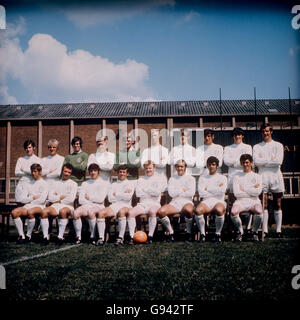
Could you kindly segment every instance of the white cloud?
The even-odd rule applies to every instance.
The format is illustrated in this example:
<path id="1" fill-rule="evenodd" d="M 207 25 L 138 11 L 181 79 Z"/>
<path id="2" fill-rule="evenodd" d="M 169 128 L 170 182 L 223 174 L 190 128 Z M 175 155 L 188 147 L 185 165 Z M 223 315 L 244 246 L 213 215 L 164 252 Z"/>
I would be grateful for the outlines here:
<path id="1" fill-rule="evenodd" d="M 18 104 L 18 102 L 16 98 L 8 94 L 8 87 L 6 86 L 0 86 L 0 104 Z"/>
<path id="2" fill-rule="evenodd" d="M 147 1 L 135 1 L 137 2 L 130 1 L 121 3 L 117 2 L 107 3 L 101 4 L 91 6 L 89 5 L 82 5 L 78 7 L 68 7 L 62 10 L 61 10 L 71 22 L 81 28 L 85 28 L 97 25 L 98 24 L 110 24 L 119 21 L 137 16 L 149 10 L 164 6 L 175 6 L 175 0 L 149 0 Z"/>
<path id="3" fill-rule="evenodd" d="M 36 34 L 28 41 L 28 48 L 23 51 L 20 46 L 18 38 L 6 38 L 0 48 L 0 84 L 2 88 L 0 92 L 2 103 L 10 103 L 17 100 L 13 97 L 9 96 L 6 81 L 9 76 L 20 81 L 29 97 L 31 103 L 66 102 L 109 101 L 138 101 L 153 100 L 151 91 L 146 82 L 148 78 L 148 67 L 146 64 L 130 59 L 120 63 L 115 63 L 106 58 L 94 55 L 87 51 L 80 49 L 69 52 L 67 46 L 57 40 L 48 34 Z"/>
<path id="4" fill-rule="evenodd" d="M 194 17 L 200 16 L 201 15 L 197 12 L 192 10 L 193 11 L 191 11 L 187 14 L 185 15 L 183 19 L 185 21 L 183 22 L 187 22 L 191 21 Z"/>

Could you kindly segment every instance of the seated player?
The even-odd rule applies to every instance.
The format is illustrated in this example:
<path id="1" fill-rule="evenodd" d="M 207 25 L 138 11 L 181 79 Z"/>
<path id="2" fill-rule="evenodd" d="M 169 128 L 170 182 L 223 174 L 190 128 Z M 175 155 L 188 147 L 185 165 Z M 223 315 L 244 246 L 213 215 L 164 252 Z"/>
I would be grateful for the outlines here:
<path id="1" fill-rule="evenodd" d="M 155 162 L 149 160 L 144 163 L 145 174 L 146 175 L 138 179 L 136 187 L 136 195 L 139 199 L 139 202 L 134 208 L 130 209 L 127 218 L 128 225 L 130 237 L 130 244 L 133 244 L 133 236 L 135 231 L 136 225 L 136 217 L 143 214 L 149 214 L 149 222 L 148 243 L 152 243 L 153 237 L 157 222 L 156 213 L 160 207 L 161 193 L 167 189 L 167 179 L 161 174 L 156 174 L 155 167 L 156 169 Z"/>
<path id="2" fill-rule="evenodd" d="M 253 163 L 253 159 L 251 155 L 247 154 L 243 154 L 240 158 L 241 165 L 243 166 L 243 172 L 236 174 L 233 180 L 233 189 L 234 195 L 237 199 L 234 203 L 231 210 L 231 218 L 234 225 L 237 230 L 236 241 L 240 242 L 242 241 L 243 229 L 241 220 L 239 216 L 240 212 L 249 211 L 254 215 L 252 231 L 253 233 L 253 241 L 259 241 L 258 234 L 258 230 L 260 226 L 262 221 L 263 211 L 261 202 L 259 196 L 262 191 L 262 181 L 261 176 L 257 174 L 252 171 Z"/>
<path id="3" fill-rule="evenodd" d="M 110 184 L 107 180 L 104 180 L 99 176 L 100 170 L 99 164 L 93 163 L 89 165 L 88 170 L 91 179 L 88 180 L 82 183 L 79 193 L 79 207 L 75 209 L 73 217 L 73 222 L 76 234 L 76 242 L 77 244 L 81 243 L 81 236 L 82 224 L 81 217 L 88 217 L 88 220 L 90 232 L 90 243 L 96 245 L 95 238 L 96 214 L 101 210 L 105 208 L 104 201 L 107 195 Z"/>
<path id="4" fill-rule="evenodd" d="M 30 241 L 32 233 L 35 223 L 35 215 L 41 215 L 44 208 L 48 193 L 48 188 L 46 183 L 41 177 L 42 172 L 42 168 L 40 164 L 34 162 L 30 167 L 32 178 L 30 181 L 23 183 L 22 191 L 19 195 L 20 202 L 26 205 L 17 208 L 12 211 L 12 216 L 18 232 L 19 236 L 17 243 L 20 244 Z M 27 221 L 27 228 L 26 239 L 24 235 L 23 223 L 20 217 L 22 216 L 26 216 L 28 220 Z"/>
<path id="5" fill-rule="evenodd" d="M 41 222 L 41 226 L 43 234 L 43 244 L 46 245 L 49 243 L 49 236 L 48 232 L 49 226 L 49 222 L 48 217 L 58 217 L 58 233 L 57 244 L 60 245 L 64 243 L 64 234 L 66 227 L 68 223 L 68 217 L 71 217 L 73 215 L 74 207 L 74 202 L 77 192 L 77 183 L 70 179 L 72 172 L 73 166 L 69 163 L 63 164 L 63 166 L 60 180 L 53 183 L 50 191 L 48 199 L 52 204 L 48 207 L 43 210 Z"/>
<path id="6" fill-rule="evenodd" d="M 212 156 L 207 159 L 206 166 L 209 172 L 209 174 L 200 177 L 198 181 L 198 189 L 199 197 L 203 199 L 197 207 L 196 209 L 195 220 L 200 232 L 200 242 L 205 242 L 205 224 L 204 215 L 211 213 L 216 213 L 215 220 L 216 227 L 215 238 L 215 242 L 221 242 L 221 233 L 224 223 L 224 217 L 226 210 L 226 204 L 224 200 L 227 187 L 227 178 L 221 174 L 217 172 L 219 164 L 218 158 Z"/>
<path id="7" fill-rule="evenodd" d="M 229 207 L 231 207 L 233 203 L 236 199 L 234 198 L 233 191 L 233 179 L 235 175 L 239 172 L 243 172 L 243 168 L 240 162 L 240 156 L 243 154 L 248 154 L 252 155 L 252 148 L 249 144 L 245 144 L 243 141 L 245 134 L 244 130 L 239 127 L 235 127 L 232 132 L 233 140 L 233 144 L 229 145 L 224 148 L 224 162 L 227 167 L 228 165 L 228 184 L 229 194 L 228 192 Z M 247 223 L 246 232 L 249 233 L 251 228 L 252 220 L 252 215 L 249 215 L 248 221 Z"/>
<path id="8" fill-rule="evenodd" d="M 110 206 L 105 208 L 98 213 L 97 225 L 99 236 L 97 243 L 97 245 L 103 245 L 104 241 L 105 227 L 106 227 L 105 220 L 107 218 L 118 217 L 118 228 L 119 232 L 118 237 L 115 244 L 118 245 L 123 244 L 124 240 L 124 236 L 126 227 L 126 217 L 128 213 L 130 208 L 132 208 L 131 203 L 135 188 L 136 180 L 127 180 L 128 172 L 128 168 L 124 165 L 120 165 L 117 170 L 118 174 L 118 178 L 117 182 L 112 183 L 109 190 L 108 195 L 108 200 L 111 204 Z"/>
<path id="9" fill-rule="evenodd" d="M 168 192 L 172 199 L 170 203 L 163 206 L 159 209 L 157 213 L 163 225 L 169 233 L 167 241 L 170 242 L 174 242 L 174 232 L 172 227 L 168 216 L 176 214 L 181 213 L 185 218 L 187 229 L 186 240 L 191 243 L 192 239 L 193 213 L 194 208 L 193 197 L 195 193 L 196 183 L 194 177 L 186 174 L 186 170 L 187 166 L 185 160 L 179 160 L 175 163 L 175 167 L 177 174 L 170 178 L 168 185 Z"/>

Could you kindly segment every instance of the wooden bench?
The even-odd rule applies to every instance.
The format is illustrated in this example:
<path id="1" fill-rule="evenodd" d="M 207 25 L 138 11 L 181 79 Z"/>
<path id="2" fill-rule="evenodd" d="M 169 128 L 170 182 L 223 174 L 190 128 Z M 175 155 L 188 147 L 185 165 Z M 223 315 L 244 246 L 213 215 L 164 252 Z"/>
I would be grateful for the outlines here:
<path id="1" fill-rule="evenodd" d="M 1 236 L 4 237 L 8 236 L 9 235 L 10 219 L 11 211 L 17 207 L 19 205 L 15 204 L 7 205 L 2 205 L 1 203 L 0 207 L 1 225 Z"/>

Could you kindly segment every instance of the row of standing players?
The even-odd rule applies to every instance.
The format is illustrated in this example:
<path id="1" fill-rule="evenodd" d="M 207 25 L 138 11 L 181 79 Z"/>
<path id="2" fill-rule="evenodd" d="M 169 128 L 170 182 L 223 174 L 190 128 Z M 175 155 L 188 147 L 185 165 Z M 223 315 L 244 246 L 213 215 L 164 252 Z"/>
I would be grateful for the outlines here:
<path id="1" fill-rule="evenodd" d="M 48 144 L 49 156 L 41 159 L 34 155 L 35 146 L 33 141 L 26 141 L 23 146 L 27 155 L 18 159 L 15 172 L 20 179 L 16 189 L 16 201 L 25 205 L 15 209 L 12 213 L 19 235 L 18 244 L 30 240 L 35 221 L 35 216 L 40 215 L 45 245 L 49 242 L 49 216 L 59 216 L 59 227 L 58 242 L 63 243 L 63 236 L 68 220 L 72 216 L 77 238 L 76 242 L 81 242 L 81 216 L 88 216 L 92 244 L 96 242 L 94 238 L 96 223 L 98 228 L 99 237 L 98 244 L 104 244 L 105 218 L 118 216 L 119 232 L 117 243 L 122 245 L 127 221 L 130 235 L 130 244 L 136 225 L 135 216 L 145 213 L 149 213 L 149 226 L 148 241 L 151 243 L 158 216 L 169 234 L 169 241 L 173 241 L 173 230 L 168 216 L 180 212 L 184 215 L 187 226 L 187 240 L 191 241 L 191 230 L 193 223 L 193 215 L 201 234 L 200 241 L 205 241 L 205 221 L 203 215 L 216 212 L 216 241 L 220 241 L 226 207 L 224 196 L 227 189 L 229 190 L 229 197 L 235 200 L 231 210 L 231 218 L 237 231 L 236 240 L 241 241 L 243 232 L 239 212 L 248 211 L 255 213 L 253 224 L 253 240 L 258 241 L 257 233 L 262 217 L 266 218 L 264 233 L 268 234 L 268 225 L 267 196 L 262 209 L 258 195 L 262 192 L 273 192 L 274 204 L 274 215 L 276 223 L 276 232 L 280 237 L 282 219 L 281 200 L 284 189 L 283 179 L 280 167 L 283 160 L 283 145 L 272 139 L 272 126 L 268 123 L 261 127 L 263 141 L 254 146 L 252 159 L 252 146 L 243 143 L 244 131 L 238 127 L 233 130 L 233 144 L 225 148 L 223 153 L 223 147 L 213 143 L 214 133 L 209 129 L 204 130 L 204 166 L 200 167 L 201 173 L 198 183 L 198 193 L 202 200 L 195 210 L 192 201 L 195 191 L 196 182 L 190 171 L 200 157 L 195 148 L 188 144 L 188 131 L 181 130 L 181 144 L 173 148 L 169 155 L 167 149 L 159 144 L 159 130 L 152 130 L 152 146 L 141 154 L 134 147 L 133 140 L 127 136 L 127 150 L 121 151 L 115 155 L 107 151 L 107 136 L 97 139 L 97 152 L 89 156 L 82 151 L 82 140 L 76 136 L 72 141 L 73 153 L 64 158 L 57 154 L 58 141 L 50 140 Z M 167 190 L 172 199 L 170 203 L 162 207 L 160 205 L 160 194 Z M 167 163 L 175 167 L 175 171 L 167 183 L 165 167 Z M 229 167 L 228 179 L 217 170 L 222 165 L 223 157 L 225 164 Z M 134 190 L 140 201 L 136 207 L 131 208 L 131 200 Z M 114 168 L 118 173 L 118 182 L 110 184 L 111 172 Z M 27 235 L 25 237 L 21 217 L 25 215 L 28 219 Z M 142 163 L 145 169 L 145 176 L 138 179 L 138 168 Z M 73 204 L 77 193 L 79 197 L 79 207 L 74 210 Z M 87 166 L 91 179 L 84 181 Z M 110 206 L 104 208 L 104 200 L 107 195 Z M 252 171 L 254 163 L 258 168 L 258 175 Z M 47 200 L 51 205 L 45 207 Z M 245 160 L 241 155 L 248 155 Z"/>

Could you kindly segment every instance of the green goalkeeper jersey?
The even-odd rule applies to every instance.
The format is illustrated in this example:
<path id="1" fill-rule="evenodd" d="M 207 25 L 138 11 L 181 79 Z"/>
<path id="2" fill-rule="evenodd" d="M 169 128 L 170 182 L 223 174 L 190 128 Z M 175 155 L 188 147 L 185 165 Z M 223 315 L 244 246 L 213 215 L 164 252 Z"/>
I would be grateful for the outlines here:
<path id="1" fill-rule="evenodd" d="M 87 168 L 88 158 L 88 154 L 82 151 L 78 153 L 73 153 L 65 157 L 64 164 L 69 163 L 73 166 L 72 176 L 71 174 L 70 178 L 80 186 L 85 179 L 86 170 Z"/>

